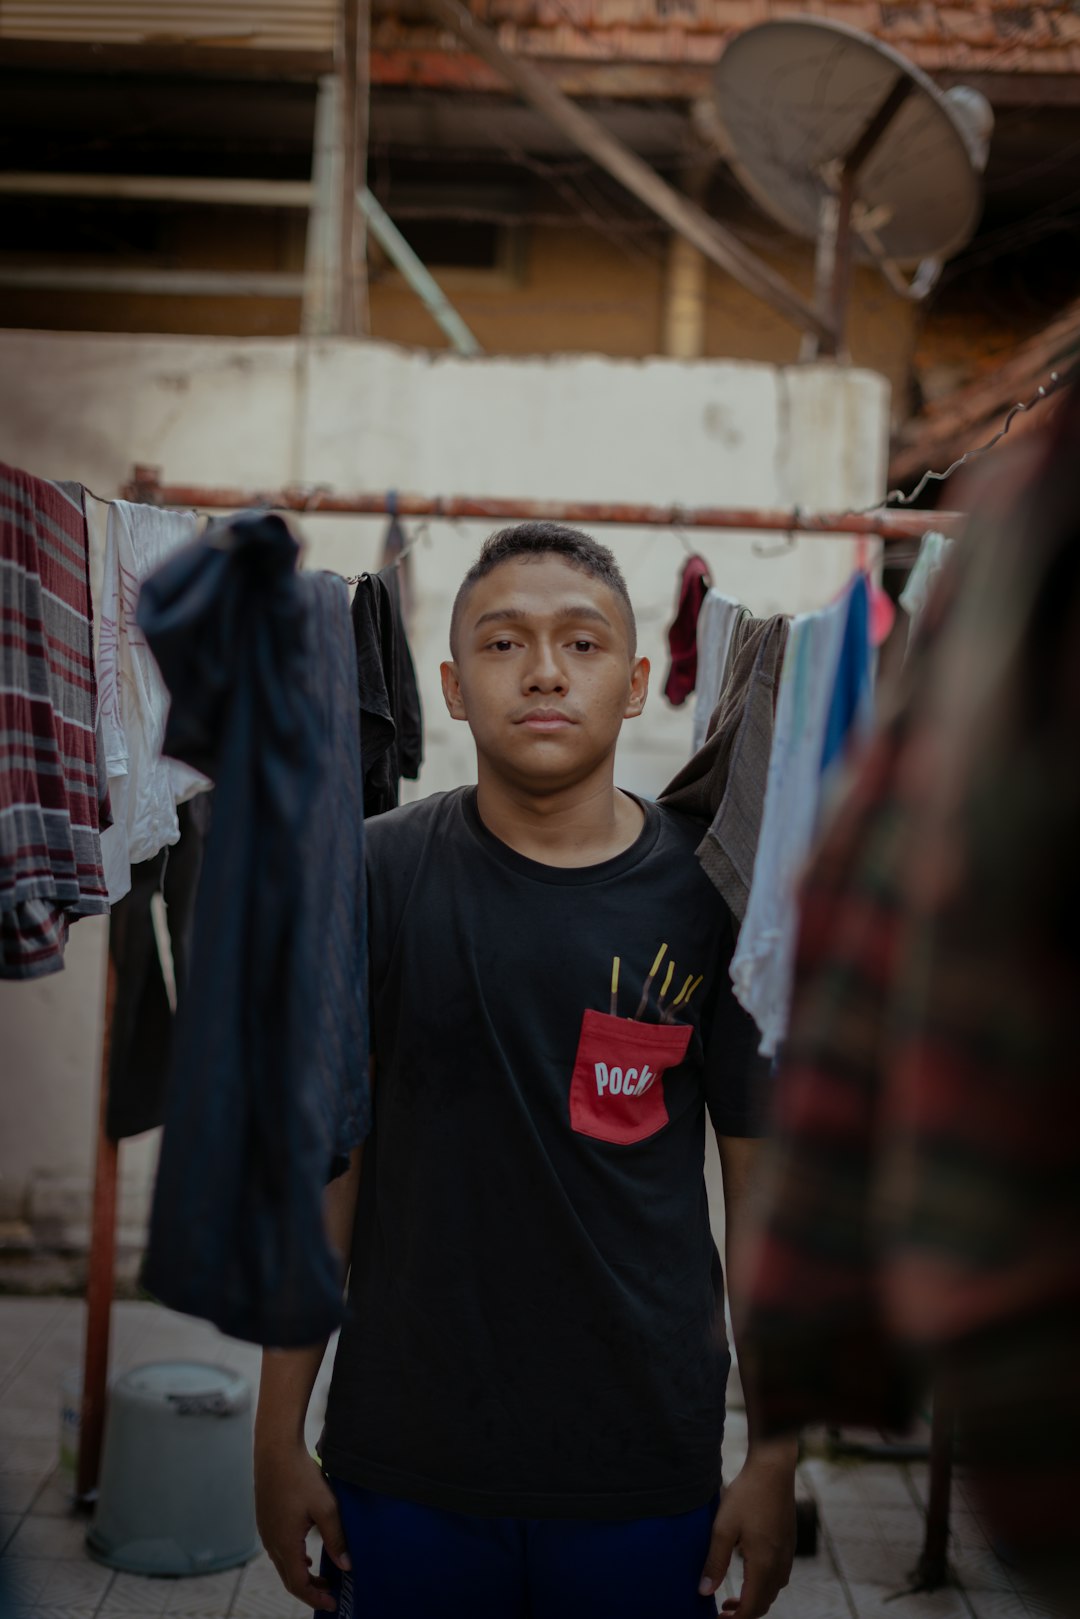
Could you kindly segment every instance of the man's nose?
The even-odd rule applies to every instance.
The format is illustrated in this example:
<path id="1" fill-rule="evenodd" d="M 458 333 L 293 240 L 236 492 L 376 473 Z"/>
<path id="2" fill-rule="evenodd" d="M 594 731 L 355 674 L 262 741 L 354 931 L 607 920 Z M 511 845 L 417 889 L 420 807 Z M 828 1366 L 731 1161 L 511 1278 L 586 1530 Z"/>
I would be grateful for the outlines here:
<path id="1" fill-rule="evenodd" d="M 526 673 L 525 682 L 526 690 L 541 692 L 564 692 L 567 685 L 566 673 L 557 656 L 553 647 L 538 644 L 534 649 Z"/>

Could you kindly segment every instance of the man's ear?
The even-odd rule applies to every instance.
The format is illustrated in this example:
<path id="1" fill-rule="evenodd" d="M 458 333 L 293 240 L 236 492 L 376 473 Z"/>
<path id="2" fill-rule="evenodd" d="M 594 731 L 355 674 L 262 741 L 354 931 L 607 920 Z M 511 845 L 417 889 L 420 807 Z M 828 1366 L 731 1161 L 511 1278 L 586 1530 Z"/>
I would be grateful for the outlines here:
<path id="1" fill-rule="evenodd" d="M 456 662 L 447 661 L 439 665 L 444 699 L 451 718 L 463 721 L 467 720 L 467 716 Z"/>
<path id="2" fill-rule="evenodd" d="M 636 718 L 640 715 L 645 705 L 648 694 L 651 669 L 650 661 L 644 657 L 639 657 L 634 660 L 632 667 L 630 696 L 624 714 L 624 719 Z"/>

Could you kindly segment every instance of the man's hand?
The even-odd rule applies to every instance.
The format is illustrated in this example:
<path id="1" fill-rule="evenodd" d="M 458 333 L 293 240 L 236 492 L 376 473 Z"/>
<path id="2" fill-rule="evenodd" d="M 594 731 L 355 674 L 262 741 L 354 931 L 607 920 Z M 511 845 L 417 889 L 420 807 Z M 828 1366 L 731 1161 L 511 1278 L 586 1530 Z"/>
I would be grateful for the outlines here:
<path id="1" fill-rule="evenodd" d="M 255 1498 L 257 1523 L 261 1539 L 287 1591 L 308 1607 L 333 1613 L 337 1609 L 326 1580 L 312 1573 L 311 1559 L 306 1552 L 306 1538 L 312 1527 L 319 1529 L 326 1551 L 340 1570 L 347 1571 L 351 1568 L 336 1500 L 317 1463 L 301 1444 L 256 1449 L 255 1463 Z"/>
<path id="2" fill-rule="evenodd" d="M 715 1521 L 700 1589 L 702 1595 L 712 1595 L 721 1586 L 736 1548 L 743 1558 L 743 1584 L 738 1598 L 725 1600 L 721 1611 L 731 1619 L 762 1619 L 788 1582 L 794 1553 L 796 1528 L 794 1489 L 795 1447 L 785 1441 L 750 1451 L 743 1468 L 724 1493 Z"/>

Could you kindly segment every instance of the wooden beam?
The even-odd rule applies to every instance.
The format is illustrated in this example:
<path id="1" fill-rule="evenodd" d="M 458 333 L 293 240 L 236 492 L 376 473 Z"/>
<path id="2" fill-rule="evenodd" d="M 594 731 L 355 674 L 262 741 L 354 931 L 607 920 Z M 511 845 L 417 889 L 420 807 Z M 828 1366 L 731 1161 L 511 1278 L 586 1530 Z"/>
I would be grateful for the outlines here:
<path id="1" fill-rule="evenodd" d="M 474 52 L 500 71 L 515 88 L 583 151 L 748 291 L 760 298 L 798 328 L 816 333 L 824 342 L 831 339 L 831 328 L 822 316 L 775 271 L 698 206 L 676 190 L 594 118 L 573 103 L 534 65 L 503 50 L 489 30 L 476 22 L 459 0 L 426 0 L 430 10 Z"/>
<path id="2" fill-rule="evenodd" d="M 392 262 L 427 309 L 459 355 L 466 357 L 475 357 L 483 352 L 480 344 L 459 313 L 369 189 L 365 187 L 359 194 L 358 201 L 371 230 Z"/>
<path id="3" fill-rule="evenodd" d="M 357 192 L 366 186 L 369 78 L 370 24 L 368 0 L 341 0 L 340 66 L 341 98 L 341 147 L 340 170 L 341 198 L 341 231 L 339 249 L 340 311 L 340 334 L 351 338 L 367 331 L 366 231 L 364 217 L 357 203 Z"/>
<path id="4" fill-rule="evenodd" d="M 180 76 L 313 82 L 334 68 L 331 50 L 300 50 L 245 46 L 235 47 L 180 44 L 122 44 L 0 38 L 0 68 L 31 69 L 60 72 L 83 72 L 97 76 L 108 74 L 135 74 L 173 77 Z"/>
<path id="5" fill-rule="evenodd" d="M 230 178 L 16 172 L 0 173 L 0 194 L 27 196 L 159 201 L 227 206 L 304 209 L 310 205 L 312 189 L 310 182 Z"/>
<path id="6" fill-rule="evenodd" d="M 192 270 L 123 269 L 39 265 L 0 266 L 0 287 L 47 291 L 79 291 L 133 295 L 300 298 L 303 292 L 303 276 L 274 272 L 227 272 Z"/>

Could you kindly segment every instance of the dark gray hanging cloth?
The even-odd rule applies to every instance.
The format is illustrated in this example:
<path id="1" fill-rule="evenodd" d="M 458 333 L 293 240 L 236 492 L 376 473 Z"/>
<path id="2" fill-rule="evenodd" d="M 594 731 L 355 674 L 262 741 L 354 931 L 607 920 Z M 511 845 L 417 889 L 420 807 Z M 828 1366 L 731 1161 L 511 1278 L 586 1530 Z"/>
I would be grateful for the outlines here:
<path id="1" fill-rule="evenodd" d="M 111 1025 L 106 1129 L 110 1140 L 118 1141 L 147 1131 L 163 1123 L 167 1077 L 171 1065 L 174 1016 L 160 958 L 152 908 L 153 897 L 160 893 L 164 899 L 177 1007 L 184 997 L 190 961 L 195 902 L 210 819 L 211 794 L 201 793 L 178 807 L 180 841 L 152 858 L 131 866 L 131 889 L 111 910 L 108 945 L 116 971 L 116 994 Z"/>
<path id="2" fill-rule="evenodd" d="M 297 572 L 299 545 L 280 516 L 253 512 L 216 525 L 168 561 L 143 587 L 137 614 L 173 697 L 164 749 L 215 780 L 214 813 L 196 905 L 187 993 L 179 1012 L 144 1282 L 164 1304 L 210 1320 L 230 1335 L 267 1345 L 296 1348 L 325 1338 L 342 1316 L 342 1274 L 322 1227 L 321 1195 L 334 1158 L 361 1142 L 370 1125 L 366 1024 L 366 952 L 363 826 L 356 661 L 345 582 L 334 575 Z"/>
<path id="3" fill-rule="evenodd" d="M 697 852 L 698 859 L 740 925 L 746 913 L 762 819 L 773 735 L 775 702 L 789 630 L 787 616 L 775 615 L 766 619 L 746 618 L 736 628 L 729 674 L 709 723 L 707 740 L 659 796 L 659 802 L 710 824 Z"/>
<path id="4" fill-rule="evenodd" d="M 422 761 L 422 719 L 418 687 L 403 617 L 398 565 L 393 563 L 377 573 L 362 575 L 351 606 L 358 667 L 361 747 L 363 762 L 365 815 L 369 817 L 398 806 L 401 778 L 417 779 Z"/>

